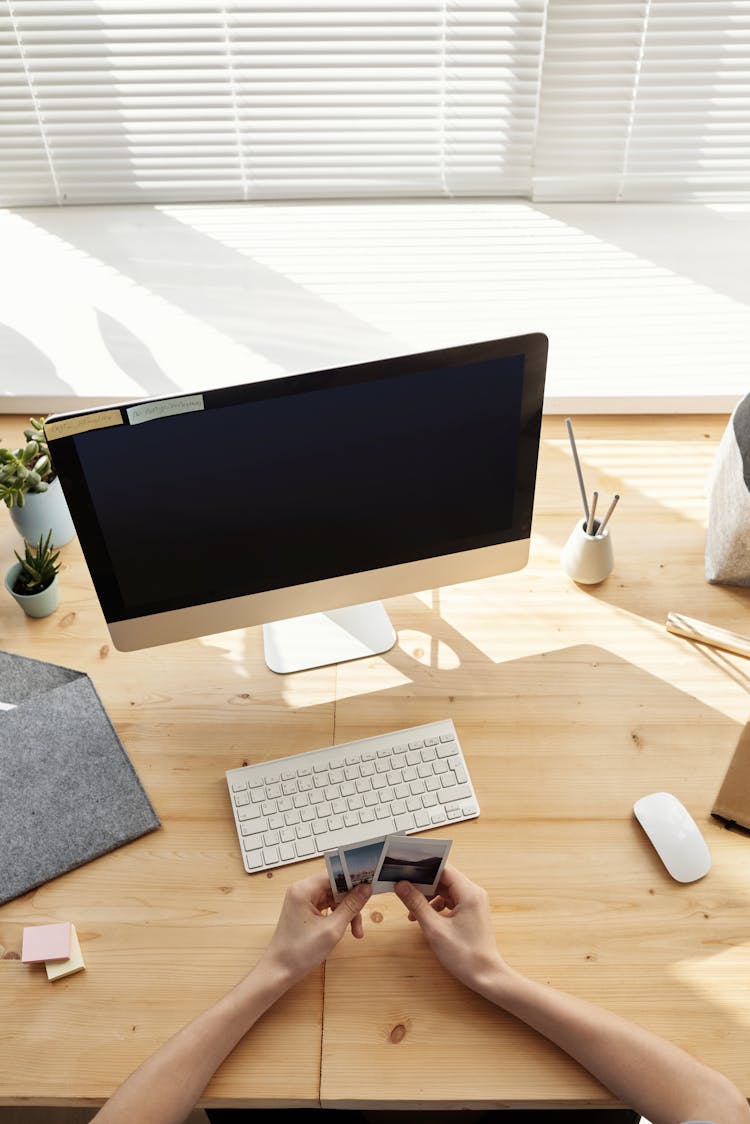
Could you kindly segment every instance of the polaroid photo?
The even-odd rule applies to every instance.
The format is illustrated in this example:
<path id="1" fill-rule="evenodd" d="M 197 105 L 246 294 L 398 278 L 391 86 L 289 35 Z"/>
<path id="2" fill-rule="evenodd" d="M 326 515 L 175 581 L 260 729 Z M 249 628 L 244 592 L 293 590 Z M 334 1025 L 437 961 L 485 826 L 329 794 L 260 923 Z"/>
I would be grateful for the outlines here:
<path id="1" fill-rule="evenodd" d="M 340 901 L 348 891 L 348 886 L 346 877 L 338 851 L 324 852 L 324 857 L 329 878 L 333 897 L 336 902 Z"/>
<path id="2" fill-rule="evenodd" d="M 372 882 L 374 873 L 379 861 L 385 842 L 385 835 L 358 842 L 345 847 L 341 847 L 338 852 L 347 882 L 347 888 L 352 889 L 358 884 Z"/>
<path id="3" fill-rule="evenodd" d="M 401 835 L 388 835 L 386 839 L 372 879 L 374 893 L 393 891 L 398 881 L 408 881 L 428 897 L 434 895 L 453 840 L 424 837 L 408 837 Z"/>

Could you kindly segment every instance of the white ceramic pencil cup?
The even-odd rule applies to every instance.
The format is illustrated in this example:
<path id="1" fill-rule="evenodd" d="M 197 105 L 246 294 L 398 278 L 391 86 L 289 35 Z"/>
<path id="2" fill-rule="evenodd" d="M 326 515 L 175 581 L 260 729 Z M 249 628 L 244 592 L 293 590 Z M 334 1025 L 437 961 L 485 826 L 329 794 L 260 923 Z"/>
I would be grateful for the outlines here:
<path id="1" fill-rule="evenodd" d="M 611 573 L 614 567 L 613 550 L 608 528 L 601 534 L 588 535 L 585 530 L 586 520 L 582 520 L 574 528 L 563 549 L 562 556 L 562 566 L 567 575 L 576 582 L 582 584 L 597 584 L 606 579 Z M 599 523 L 594 520 L 594 530 L 598 529 Z"/>

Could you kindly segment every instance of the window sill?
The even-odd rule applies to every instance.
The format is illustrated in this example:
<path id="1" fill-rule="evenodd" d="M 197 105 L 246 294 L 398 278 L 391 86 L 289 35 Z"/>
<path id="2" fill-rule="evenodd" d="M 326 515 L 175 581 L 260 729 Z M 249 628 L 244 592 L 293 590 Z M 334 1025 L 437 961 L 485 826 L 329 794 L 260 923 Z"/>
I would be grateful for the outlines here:
<path id="1" fill-rule="evenodd" d="M 534 204 L 517 200 L 417 200 L 372 202 L 199 204 L 8 209 L 0 212 L 2 302 L 0 399 L 3 411 L 32 414 L 200 389 L 533 331 L 544 331 L 550 339 L 546 413 L 727 412 L 748 389 L 750 276 L 739 248 L 750 245 L 750 204 Z"/>

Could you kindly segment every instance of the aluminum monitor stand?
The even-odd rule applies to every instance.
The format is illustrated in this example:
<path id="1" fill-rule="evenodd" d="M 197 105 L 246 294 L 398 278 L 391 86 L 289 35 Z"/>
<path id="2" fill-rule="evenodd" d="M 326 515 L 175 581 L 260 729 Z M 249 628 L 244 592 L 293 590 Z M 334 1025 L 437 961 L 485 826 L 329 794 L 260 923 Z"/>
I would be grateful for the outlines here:
<path id="1" fill-rule="evenodd" d="M 281 620 L 263 626 L 264 652 L 267 665 L 274 672 L 284 674 L 377 655 L 389 650 L 396 643 L 396 634 L 382 602 L 376 601 L 358 605 Z"/>

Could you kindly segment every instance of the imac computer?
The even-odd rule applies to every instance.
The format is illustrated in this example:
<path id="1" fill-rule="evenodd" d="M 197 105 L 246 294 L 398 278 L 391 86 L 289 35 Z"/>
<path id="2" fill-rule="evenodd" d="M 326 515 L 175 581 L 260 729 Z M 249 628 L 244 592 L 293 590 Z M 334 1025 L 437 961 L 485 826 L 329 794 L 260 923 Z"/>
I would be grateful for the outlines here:
<path id="1" fill-rule="evenodd" d="M 267 664 L 279 673 L 385 652 L 396 638 L 380 599 L 521 569 L 528 559 L 547 354 L 547 337 L 537 333 L 215 389 L 50 416 L 44 424 L 53 460 L 114 645 L 127 651 L 262 623 Z"/>

